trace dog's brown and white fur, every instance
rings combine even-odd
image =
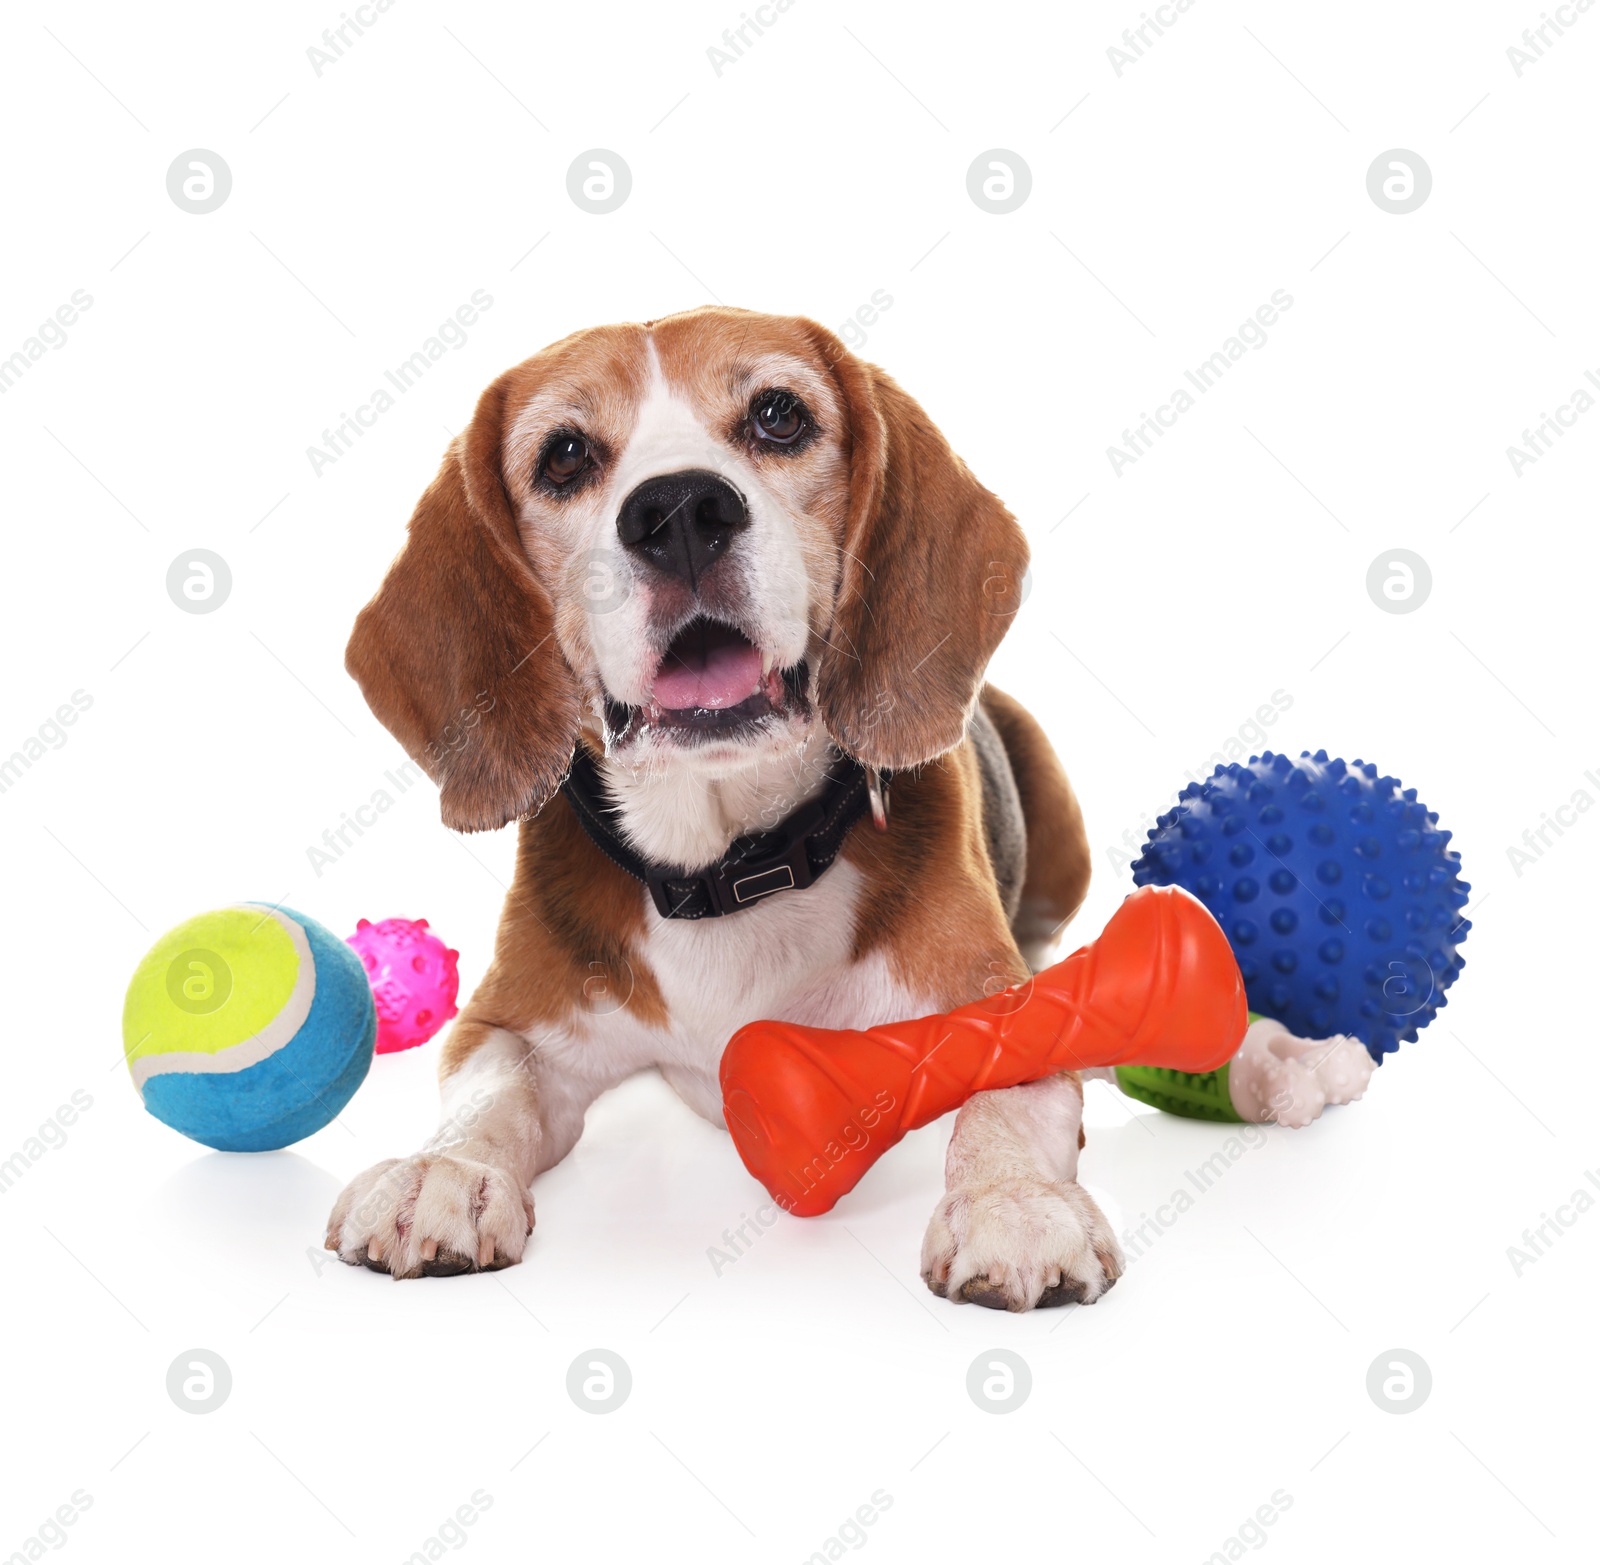
[[[1078,802],[1042,731],[1021,705],[982,682],[985,666],[1014,612],[1028,550],[1016,521],[964,466],[908,394],[812,321],[708,308],[650,323],[587,330],[552,346],[494,382],[414,513],[405,547],[355,626],[347,661],[373,710],[439,783],[444,823],[462,831],[520,822],[517,866],[490,968],[442,1048],[443,1126],[421,1151],[358,1175],[333,1208],[326,1243],[344,1259],[407,1278],[518,1263],[533,1227],[532,1180],[574,1147],[591,1100],[631,1074],[653,1065],[695,1111],[720,1124],[719,1055],[738,1027],[762,1016],[857,1028],[945,1010],[1026,976],[1084,899],[1090,860]],[[1012,1309],[1099,1298],[1122,1269],[1114,1232],[1075,1178],[1082,1137],[1080,1079],[1064,1075],[971,1099],[955,1119],[942,1194],[923,1242],[923,1277],[938,1295]],[[895,773],[888,830],[858,822],[835,865],[810,888],[775,895],[729,917],[691,921],[660,918],[645,888],[594,846],[557,790],[578,742],[597,755],[626,837],[645,857],[694,869],[718,858],[738,834],[778,822],[817,791],[834,749]],[[674,637],[697,614],[734,626],[759,652],[768,709],[741,726],[701,731],[658,711],[651,692]],[[643,482],[688,471],[718,474],[743,501],[747,517],[724,551],[689,581],[619,543],[619,509]],[[778,391],[805,416],[805,437],[783,446],[756,429],[757,403]],[[1020,803],[1026,858],[1003,883],[995,812]],[[608,712],[632,713],[620,738]]]

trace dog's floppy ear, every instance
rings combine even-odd
[[[1020,605],[1029,548],[1020,527],[1004,505],[977,481],[915,401],[883,372],[856,359],[831,333],[816,327],[817,342],[845,396],[851,449],[849,501],[841,576],[816,686],[820,714],[835,742],[865,764],[890,769],[918,766],[958,745],[981,686],[984,669]]]
[[[453,446],[411,518],[406,544],[357,620],[346,653],[346,664],[374,713],[440,787],[442,821],[457,831],[491,830],[539,808],[556,791],[567,771],[581,722],[575,680],[554,638],[552,603],[521,547],[499,457],[508,379],[504,377],[481,396],[472,423]]]

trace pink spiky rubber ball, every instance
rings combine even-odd
[[[374,923],[360,918],[356,933],[346,939],[359,956],[371,985],[378,1019],[376,1053],[394,1053],[421,1045],[457,1014],[459,952],[448,948],[430,930],[426,919],[412,920],[396,917]]]

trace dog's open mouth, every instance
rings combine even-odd
[[[736,627],[699,615],[678,632],[663,655],[652,682],[649,703],[635,707],[607,698],[605,705],[608,746],[614,746],[652,729],[688,739],[737,736],[738,731],[760,727],[767,718],[805,709],[806,664],[802,662],[784,669],[769,666],[761,651]]]

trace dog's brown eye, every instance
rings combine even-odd
[[[781,444],[787,444],[795,440],[805,427],[804,407],[792,393],[776,390],[762,393],[754,402],[754,422],[759,437]]]
[[[568,482],[584,470],[589,458],[589,447],[583,437],[571,434],[558,436],[545,451],[540,470],[543,477],[558,485]]]

